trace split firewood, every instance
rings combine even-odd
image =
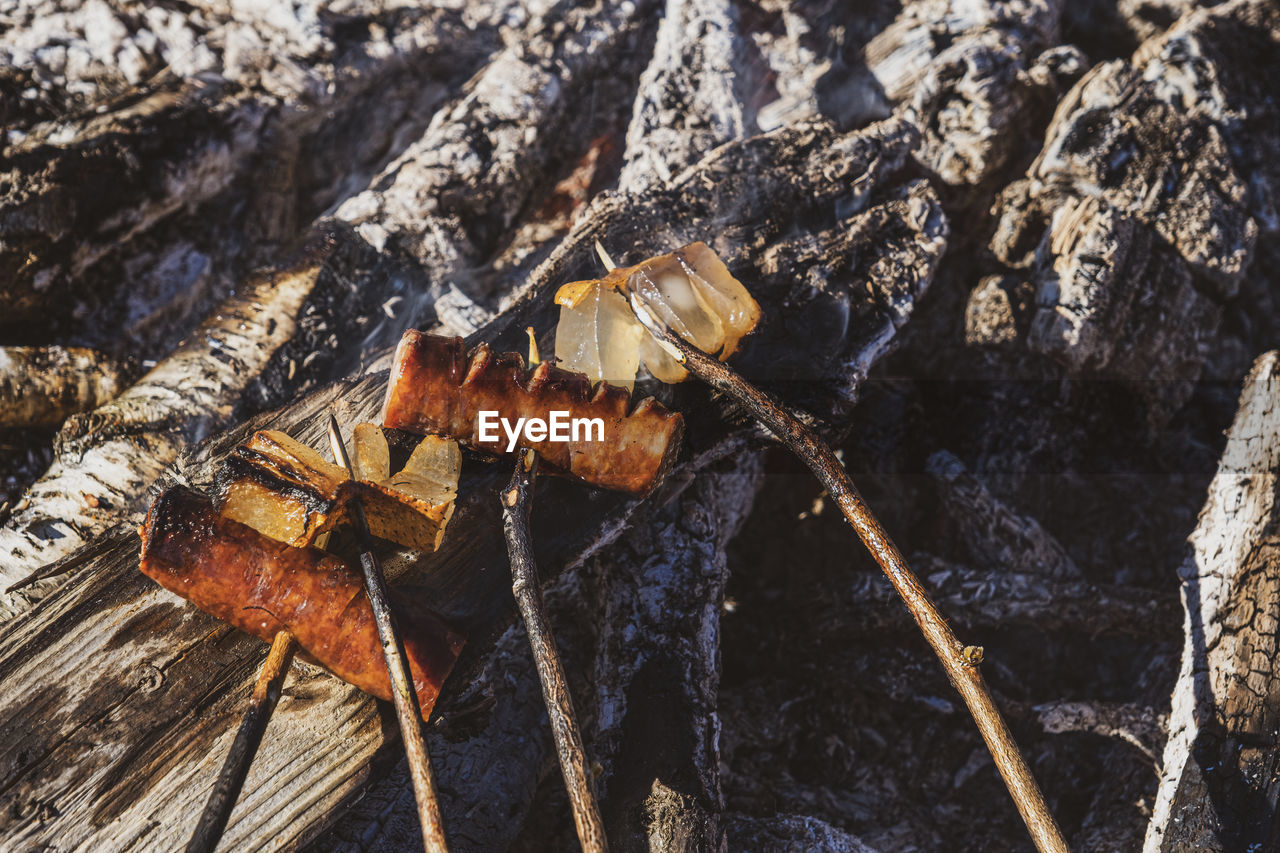
[[[868,44],[865,51],[868,66],[873,70],[889,100],[894,103],[909,98],[928,71],[939,44],[950,44],[961,38],[987,30],[1015,29],[1024,33],[1032,48],[1043,48],[1056,43],[1060,4],[1055,0],[1021,0],[1015,3],[978,2],[959,4],[946,0],[918,0],[904,5],[897,18]]]
[[[1280,625],[1280,540],[1276,533],[1280,512],[1280,353],[1273,351],[1259,358],[1246,379],[1227,443],[1190,545],[1187,561],[1179,568],[1185,610],[1183,663],[1174,690],[1158,791],[1144,846],[1145,851],[1266,849],[1275,839],[1275,739],[1279,682],[1274,669]]]
[[[549,6],[466,87],[460,100],[434,118],[426,133],[383,171],[371,191],[349,199],[337,209],[335,216],[354,225],[362,236],[379,249],[390,242],[402,247],[428,269],[440,270],[441,281],[470,267],[497,248],[552,162],[565,156],[580,139],[575,107],[602,78],[640,72],[617,59],[632,55],[631,45],[645,37],[650,26],[647,15],[657,0],[626,4],[581,0]]]
[[[1061,3],[1056,0],[1027,0],[1015,3],[981,2],[958,4],[943,0],[919,0],[905,4],[895,20],[866,45],[863,54],[868,70],[889,104],[906,103],[906,116],[919,124],[924,140],[918,158],[946,184],[975,186],[994,176],[1019,149],[1016,141],[1032,127],[1037,104],[1056,99],[1057,92],[1084,70],[1084,56],[1073,47],[1056,47]]]
[[[46,427],[59,425],[70,415],[92,409],[113,399],[123,388],[127,378],[133,371],[128,364],[120,363],[97,351],[81,347],[0,347],[0,427]]]
[[[761,818],[744,815],[731,815],[728,821],[727,841],[731,850],[822,850],[828,853],[877,853],[877,849],[835,826],[819,819],[797,815],[778,815],[772,818]]]
[[[1020,152],[1018,141],[1088,67],[1082,52],[1071,46],[1054,47],[1034,55],[1035,40],[1019,29],[980,29],[938,54],[916,87],[905,115],[920,124],[924,140],[918,158],[946,184],[972,187],[999,175],[1002,168]]]
[[[1014,571],[1004,567],[971,568],[919,551],[910,560],[927,583],[939,607],[965,630],[1023,627],[1051,631],[1072,631],[1094,636],[1116,635],[1148,639],[1167,637],[1175,632],[1168,621],[1177,615],[1177,599],[1172,595],[1112,584],[1094,584],[1076,579],[1052,580],[1034,571]],[[849,590],[859,617],[848,622],[823,620],[814,629],[833,639],[874,636],[882,632],[906,628],[899,618],[895,595],[880,577],[870,573],[856,576]]]
[[[12,334],[34,317],[76,323],[72,313],[84,313],[85,330],[99,334],[121,319],[140,333],[173,295],[173,279],[185,269],[213,267],[213,303],[244,273],[222,240],[246,245],[258,264],[273,262],[258,252],[296,240],[318,213],[365,184],[407,138],[419,136],[432,111],[495,50],[517,4],[499,0],[466,12],[440,8],[409,13],[392,3],[365,4],[360,14],[363,26],[347,26],[351,19],[304,4],[271,16],[237,8],[150,8],[135,14],[100,4],[80,15],[73,4],[42,0],[16,7],[0,35],[0,76],[10,75],[22,97],[6,98],[0,215],[6,237],[0,260],[7,287],[0,294],[0,326]],[[227,220],[238,223],[244,234],[225,233]],[[92,275],[96,293],[75,285]]]
[[[203,430],[226,423],[240,394],[294,330],[296,313],[315,290],[320,270],[318,259],[310,258],[279,274],[259,276],[196,331],[189,342],[106,405],[71,420],[59,435],[59,451],[50,469],[28,491],[0,531],[0,548],[10,555],[0,572],[0,583],[8,586],[32,571],[66,555],[140,506],[149,486],[188,443]],[[37,590],[4,597],[0,617],[7,618],[20,611]]]
[[[1039,574],[1051,579],[1063,581],[1079,580],[1083,575],[1060,543],[1037,520],[1019,514],[990,493],[985,484],[968,471],[959,459],[947,451],[939,451],[928,459],[928,471],[937,481],[943,506],[961,530],[960,537],[965,543],[975,564],[988,566],[994,571],[1031,575]]]
[[[741,92],[746,69],[737,29],[737,13],[727,0],[668,0],[651,61],[639,79],[639,89],[626,138],[626,161],[618,178],[618,189],[623,192],[640,193],[651,184],[661,186],[671,182],[676,175],[718,145],[744,136],[745,123]]]
[[[1158,751],[1168,722],[1149,707],[1126,704],[1087,702],[1055,702],[1036,706],[1034,710],[1045,730],[1052,733],[1079,731],[1090,732],[1117,739],[1128,743],[1148,759],[1157,769],[1160,762]]]

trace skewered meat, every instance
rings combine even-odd
[[[631,267],[613,269],[604,279],[575,282],[560,287],[555,299],[562,307],[556,334],[556,355],[565,369],[583,372],[594,382],[605,381],[631,389],[639,362],[643,362],[654,378],[671,383],[683,381],[688,373],[640,326],[627,304],[628,294],[635,293],[654,314],[688,342],[723,361],[734,354],[742,337],[752,331],[760,319],[760,308],[750,294],[705,243],[696,242],[667,254],[651,258]]]
[[[412,330],[404,335],[396,351],[383,412],[383,425],[421,434],[443,434],[477,449],[495,453],[512,453],[516,446],[535,450],[549,469],[604,488],[645,495],[660,482],[677,455],[683,431],[683,418],[650,398],[643,400],[629,412],[630,393],[619,387],[603,382],[593,392],[590,380],[582,373],[572,373],[542,362],[530,374],[522,357],[516,353],[495,354],[484,343],[468,356],[463,339],[428,335]],[[567,413],[571,419],[600,420],[601,430],[565,440],[530,438],[526,431],[513,440],[483,440],[481,413],[495,413],[515,424],[521,418],[549,422],[554,412]]]
[[[218,513],[208,498],[182,486],[168,489],[154,503],[141,530],[142,546],[141,572],[214,616],[269,642],[280,629],[290,631],[307,657],[360,689],[385,700],[391,699],[391,686],[372,611],[359,574],[340,559],[315,548],[290,546]],[[391,604],[401,631],[415,690],[426,719],[441,687],[465,641],[427,609],[392,589]]]
[[[372,424],[360,424],[355,431],[353,463],[359,478],[353,482],[343,468],[325,460],[318,452],[277,431],[261,431],[231,453],[216,479],[222,513],[271,537],[295,546],[312,544],[318,535],[347,521],[349,500],[360,497],[372,534],[423,551],[435,551],[452,514],[462,456],[455,442],[433,436],[425,437],[413,451],[403,470],[390,476],[389,451],[381,430]]]

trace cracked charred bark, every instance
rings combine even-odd
[[[1180,573],[1185,611],[1185,646],[1163,756],[1160,787],[1143,849],[1150,851],[1269,849],[1278,843],[1274,790],[1277,754],[1272,737],[1280,720],[1280,682],[1274,670],[1280,625],[1280,504],[1280,353],[1271,352],[1258,359],[1246,382],[1226,447]]]
[[[1156,803],[1149,849],[1189,844],[1189,826],[1228,847],[1271,820],[1255,770],[1271,759],[1253,727],[1274,703],[1253,703],[1259,620],[1267,566],[1246,555],[1250,573],[1197,575],[1194,584],[1225,589],[1218,627],[1245,645],[1218,644],[1180,680],[1175,568],[1210,483],[1246,365],[1280,343],[1275,153],[1280,143],[1277,12],[1266,2],[920,0],[850,4],[813,0],[445,2],[424,9],[380,2],[301,3],[268,13],[202,2],[147,8],[94,0],[35,0],[0,20],[0,345],[93,347],[97,364],[126,363],[127,387],[94,398],[91,375],[53,390],[81,412],[61,426],[0,430],[0,460],[32,458],[6,475],[7,494],[32,487],[0,531],[5,581],[89,542],[77,569],[3,605],[0,656],[0,729],[0,843],[166,848],[181,842],[236,720],[262,649],[138,578],[130,523],[159,484],[207,481],[222,454],[256,425],[279,425],[321,445],[317,417],[333,408],[346,421],[376,416],[386,345],[410,324],[523,350],[529,324],[549,351],[554,286],[596,273],[595,239],[625,262],[707,238],[765,303],[766,322],[734,364],[817,419],[954,623],[987,647],[984,669],[1076,849],[1135,849]],[[539,565],[617,849],[1025,850],[1025,837],[980,745],[890,592],[814,494],[723,401],[689,386],[658,392],[689,416],[691,448],[665,490],[639,504],[548,481],[534,513]],[[512,620],[490,488],[506,477],[469,462],[453,542],[410,581],[473,633],[432,726],[455,849],[558,850],[574,840],[525,639]],[[386,709],[317,671],[296,667],[226,841],[247,849],[269,835],[285,846],[367,851],[415,844],[411,799]],[[1247,507],[1202,518],[1195,546],[1238,532]],[[1174,681],[1179,691],[1158,794],[1152,765]]]
[[[970,297],[968,335],[972,342],[1024,341],[1028,349],[1058,359],[1074,369],[1125,380],[1149,400],[1153,426],[1163,422],[1186,401],[1212,346],[1224,302],[1236,296],[1260,229],[1275,231],[1275,164],[1263,163],[1257,153],[1280,145],[1280,116],[1272,103],[1251,101],[1255,68],[1273,69],[1280,54],[1280,20],[1272,3],[1238,1],[1186,16],[1166,33],[1145,43],[1129,61],[1104,62],[1094,67],[1063,99],[1026,179],[1008,187],[999,201],[1000,219],[990,248],[1012,272],[1005,278],[990,278]]]

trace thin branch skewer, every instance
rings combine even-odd
[[[502,496],[504,527],[513,579],[513,592],[525,624],[540,680],[558,757],[571,805],[581,848],[588,853],[605,853],[607,843],[602,821],[593,790],[571,696],[546,613],[533,555],[529,526],[533,485],[536,475],[537,455],[527,449],[517,460],[509,486]]]
[[[298,646],[292,635],[286,630],[280,630],[275,635],[267,657],[260,669],[253,693],[231,747],[225,759],[185,853],[212,853],[219,842],[280,696],[282,685]],[[330,533],[325,531],[316,538],[315,546],[324,549],[329,541]]]
[[[281,688],[298,645],[288,631],[280,631],[275,636],[266,660],[261,668],[247,709],[193,834],[185,849],[187,853],[210,853],[217,847],[242,787],[265,730],[281,694]]]
[[[385,579],[374,549],[363,507],[357,498],[349,504],[352,524],[360,549],[366,591],[373,611],[380,641],[385,655],[392,688],[393,702],[405,745],[426,853],[447,853],[447,847],[434,779],[423,733],[420,707],[413,686],[402,639],[390,607]],[[334,455],[354,480],[355,474],[335,418],[330,414],[328,432]]]
[[[631,293],[629,302],[638,319],[680,364],[704,382],[732,396],[808,466],[836,502],[908,608],[973,717],[1039,852],[1044,853],[1070,853],[1064,838],[991,695],[977,665],[981,658],[980,647],[962,645],[856,488],[838,458],[825,442],[769,395],[749,383],[729,367],[681,339],[648,311],[637,295]]]

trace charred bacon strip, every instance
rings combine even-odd
[[[382,419],[385,426],[422,434],[443,434],[476,449],[499,454],[507,452],[507,437],[500,429],[498,442],[479,439],[479,412],[494,411],[514,424],[519,417],[548,419],[552,411],[567,411],[571,418],[600,418],[603,422],[603,440],[531,441],[521,435],[517,447],[533,450],[550,469],[600,487],[643,496],[660,482],[676,458],[683,433],[683,418],[649,397],[628,413],[630,395],[624,389],[602,382],[593,391],[588,377],[541,363],[530,374],[521,355],[513,353],[496,354],[483,343],[468,356],[463,339],[429,335],[409,330],[397,348]]]
[[[292,634],[306,655],[348,683],[386,701],[393,695],[371,608],[358,573],[341,560],[318,549],[293,547],[268,537],[246,525],[220,515],[208,498],[182,486],[166,490],[152,507],[143,526],[141,571],[168,589],[228,623],[269,642],[283,629]],[[404,631],[404,644],[423,717],[428,717],[440,688],[465,641],[423,606],[392,591],[391,604]]]

